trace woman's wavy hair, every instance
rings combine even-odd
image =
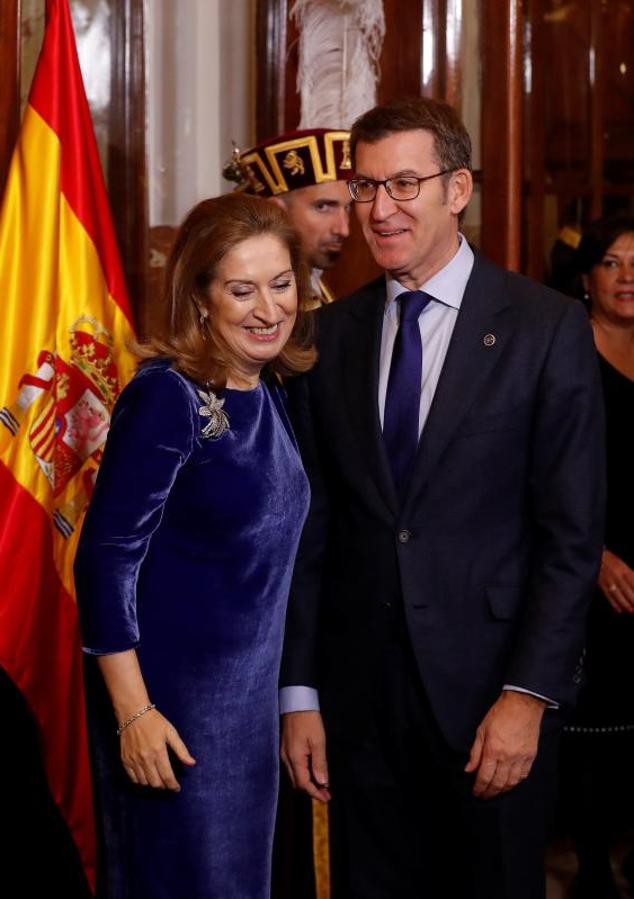
[[[163,357],[170,358],[178,370],[198,383],[210,382],[219,389],[225,386],[231,362],[229,349],[214,329],[213,305],[209,303],[209,288],[219,264],[229,251],[245,240],[262,235],[275,236],[288,249],[297,287],[298,303],[297,317],[288,341],[278,356],[266,366],[268,370],[281,377],[293,376],[311,368],[316,359],[312,317],[302,310],[310,295],[310,277],[303,255],[299,236],[282,209],[270,201],[240,193],[233,193],[200,202],[189,212],[178,232],[167,262],[159,325],[156,333],[134,348],[140,359]],[[209,315],[201,324],[200,315],[202,309],[209,309]]]

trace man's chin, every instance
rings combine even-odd
[[[339,260],[342,252],[340,251],[320,251],[314,258],[314,263],[313,267],[324,270],[332,268]]]

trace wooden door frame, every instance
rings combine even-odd
[[[258,0],[256,8],[256,138],[258,142],[281,133],[285,131],[287,86],[287,68],[286,64],[288,33],[288,0]]]
[[[113,61],[109,131],[110,139],[107,180],[109,188],[110,204],[132,307],[140,334],[144,334],[149,316],[147,291],[149,254],[149,224],[146,147],[146,89],[144,0],[114,0],[112,8],[112,57]]]
[[[521,263],[522,208],[522,133],[523,103],[522,70],[523,41],[522,30],[522,0],[482,0],[482,50],[483,66],[482,89],[482,220],[481,225],[482,251],[490,258],[506,268],[519,271]]]

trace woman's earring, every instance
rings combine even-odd
[[[205,340],[207,339],[206,328],[207,330],[207,320],[208,314],[206,311],[200,310],[199,313],[199,322],[202,334],[202,339]]]
[[[590,304],[591,298],[590,293],[586,290],[584,290],[583,296],[583,300],[586,304]]]

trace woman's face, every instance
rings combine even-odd
[[[621,322],[625,320],[634,323],[634,232],[626,232],[618,237],[607,250],[602,260],[593,267],[588,275],[584,277],[584,285],[591,298],[591,306],[593,315]]]
[[[256,380],[263,366],[278,356],[291,334],[297,316],[297,288],[288,248],[274,235],[266,234],[247,239],[238,244],[223,257],[209,288],[211,329],[223,340],[229,351],[228,365],[229,369],[228,386],[235,386],[232,382],[244,380],[251,384]]]

